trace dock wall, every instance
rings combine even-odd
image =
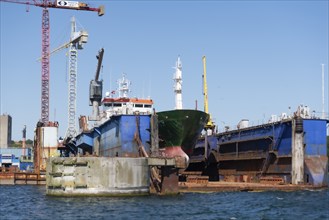
[[[291,149],[292,165],[292,169],[291,173],[292,179],[292,184],[299,184],[304,183],[304,136],[303,125],[303,121],[301,118],[297,118],[293,120],[292,133],[292,145]]]
[[[142,195],[149,194],[150,176],[148,162],[147,158],[136,158],[104,157],[73,157],[71,158],[49,158],[47,165],[47,180],[46,185],[47,191],[47,195],[68,196],[79,196],[88,195],[107,196],[136,195]]]

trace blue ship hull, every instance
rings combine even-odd
[[[275,176],[280,177],[283,181],[287,183],[291,182],[292,162],[293,124],[292,120],[286,120],[277,122],[219,133],[207,137],[208,148],[206,158],[208,159],[204,161],[205,155],[205,137],[199,138],[191,159],[193,169],[198,164],[206,164],[208,170],[202,170],[206,174],[215,175],[219,174],[218,178],[236,177],[235,181],[243,176],[247,179],[243,181],[253,181],[253,179],[258,177]],[[326,132],[328,121],[320,119],[303,119],[304,168],[304,179],[305,183],[317,186],[328,186],[328,165]]]
[[[128,157],[126,156],[134,157],[139,156],[139,147],[137,139],[139,139],[147,152],[150,150],[150,123],[151,115],[117,115],[112,117],[100,125],[87,132],[83,132],[76,137],[75,143],[75,147],[82,150],[81,154],[94,154],[99,156],[112,157],[116,156],[123,157]]]

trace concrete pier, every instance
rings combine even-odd
[[[178,169],[187,167],[184,158],[140,157],[138,158],[126,157],[60,157],[58,158],[49,158],[47,162],[46,179],[46,183],[47,195],[62,196],[119,196],[142,195],[148,195],[152,193],[161,194],[179,194],[178,183]]]
[[[68,196],[82,196],[86,195],[91,196],[113,196],[136,195],[146,195],[150,193],[149,185],[150,173],[147,158],[131,158],[109,157],[73,157],[69,158],[49,158],[47,165],[47,181],[46,185],[47,189],[47,195]]]

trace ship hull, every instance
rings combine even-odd
[[[173,154],[178,151],[177,148],[181,148],[188,156],[192,154],[194,147],[199,136],[201,132],[209,118],[208,114],[204,112],[196,110],[190,110],[185,109],[181,110],[175,110],[159,112],[157,113],[158,119],[159,145],[160,148],[164,148],[170,155],[173,150]]]
[[[100,125],[87,132],[83,132],[77,136],[76,141],[76,147],[79,149],[83,149],[83,153],[88,152],[99,156],[110,157],[135,157],[139,156],[139,145],[138,143],[140,139],[140,142],[148,153],[150,149],[150,123],[151,115],[117,115],[112,117]]]
[[[102,156],[139,156],[139,148],[137,138],[139,138],[144,147],[146,151],[149,151],[150,147],[148,143],[150,142],[150,115],[123,115],[119,116],[112,116],[109,123],[104,123],[100,128],[101,134],[100,141],[99,154]]]

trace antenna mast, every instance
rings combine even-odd
[[[324,64],[322,64],[322,119],[325,119],[325,105],[324,101],[325,103],[324,92]]]
[[[128,93],[130,92],[129,86],[130,88],[131,83],[127,78],[126,80],[126,76],[127,75],[123,74],[122,78],[118,80],[119,90],[118,88],[119,92],[119,97],[122,98],[129,98],[129,97]]]

